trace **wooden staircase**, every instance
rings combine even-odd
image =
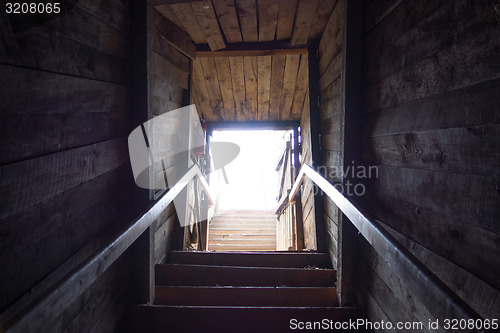
[[[246,252],[242,253],[186,252],[171,252],[168,263],[156,265],[156,298],[153,305],[137,305],[129,308],[124,326],[130,332],[284,332],[295,331],[290,329],[290,320],[304,321],[321,321],[325,318],[334,321],[347,321],[351,318],[357,318],[356,309],[338,307],[335,284],[336,272],[331,268],[327,254],[287,252]]]
[[[215,216],[211,221],[209,226],[208,249],[214,251],[272,251],[276,250],[276,224],[277,220],[274,212],[262,211],[227,211]]]

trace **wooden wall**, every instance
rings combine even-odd
[[[339,172],[343,167],[343,153],[342,126],[344,117],[341,94],[343,85],[341,74],[343,67],[343,32],[344,20],[343,1],[337,1],[326,27],[319,44],[319,61],[318,65],[320,77],[319,81],[320,97],[321,140],[322,156],[322,166],[319,173],[334,184],[340,183],[342,178]],[[338,240],[339,210],[327,196],[324,205],[324,216],[327,235],[327,248],[332,261],[333,267],[337,268],[338,254]]]
[[[484,318],[494,318],[500,313],[499,244],[500,203],[498,193],[500,138],[499,116],[500,70],[498,59],[499,23],[491,1],[374,1],[366,1],[364,23],[364,105],[363,156],[367,164],[378,166],[378,177],[371,179],[367,209],[415,255]],[[412,292],[411,288],[392,273],[388,264],[376,255],[366,243],[360,245],[362,257],[362,296],[371,319],[398,321],[418,320],[425,322],[434,316]]]
[[[127,1],[91,1],[83,0],[65,14],[41,24],[17,30],[14,16],[0,15],[2,38],[0,42],[0,151],[0,266],[2,270],[0,277],[0,322],[4,323],[104,244],[110,235],[130,222],[134,214],[130,200],[133,179],[128,161],[127,138],[131,126],[127,102],[127,65],[129,50],[129,10]],[[45,323],[46,331],[56,332],[98,330],[113,322],[122,309],[118,304],[129,295],[125,288],[129,279],[116,280],[117,273],[123,278],[123,270],[127,263],[122,261],[113,267],[59,317]]]
[[[0,44],[0,101],[0,265],[3,269],[0,275],[0,330],[10,320],[100,248],[145,209],[149,199],[148,191],[139,189],[135,186],[129,161],[127,138],[131,130],[148,119],[148,115],[161,113],[164,108],[177,108],[182,104],[184,90],[188,88],[189,60],[168,42],[160,32],[154,31],[158,25],[171,36],[173,31],[161,16],[149,29],[145,26],[147,11],[146,6],[121,0],[107,1],[82,0],[64,15],[38,25],[19,30],[12,28],[17,23],[10,17],[0,14],[2,37]],[[131,249],[56,318],[39,322],[45,331],[56,332],[112,332],[125,305],[143,300],[146,291],[137,286],[144,280],[144,262],[149,265],[163,261],[171,245],[175,215],[172,204]],[[181,40],[177,44],[186,46],[187,40]],[[150,49],[154,56],[146,57]],[[134,20],[129,19],[134,11]]]
[[[306,178],[302,184],[301,200],[302,206],[303,238],[304,240],[304,249],[309,249],[316,250],[317,246],[316,239],[315,210],[314,209],[314,183]],[[301,164],[307,163],[307,164],[312,165],[311,143],[311,128],[309,106],[309,93],[307,90],[305,101],[303,107],[300,126],[301,144]]]

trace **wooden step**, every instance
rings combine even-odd
[[[337,322],[347,322],[351,319],[362,318],[354,308],[345,308],[323,307],[319,308],[311,307],[218,307],[182,306],[141,305],[129,307],[125,316],[127,320],[122,327],[129,333],[144,332],[153,333],[176,332],[219,332],[223,333],[270,332],[277,333],[298,331],[290,329],[293,318],[299,322],[321,322],[325,320],[333,325]],[[364,331],[341,330],[343,333],[350,332],[366,332]],[[330,330],[334,333],[338,330]]]
[[[300,286],[315,287],[331,287],[335,286],[336,276],[335,270],[329,269],[276,268],[260,267],[219,266],[201,265],[166,264],[157,264],[155,272],[157,286],[267,286],[271,287],[278,286],[302,287]]]
[[[210,238],[209,243],[213,243],[214,245],[218,243],[227,244],[244,244],[251,245],[256,243],[261,245],[266,244],[271,245],[275,245],[275,238],[256,238],[256,237],[252,239],[251,237],[243,239],[241,238],[237,238],[235,239],[231,237],[227,237],[223,239],[223,238],[216,239]]]
[[[215,252],[221,251],[225,252],[230,251],[237,252],[260,251],[268,252],[271,251],[276,250],[276,245],[267,245],[255,244],[249,245],[233,244],[227,244],[213,245],[213,244],[208,247],[210,251],[217,251]]]
[[[227,287],[222,286],[218,287],[180,286],[175,287],[169,286],[157,286],[155,293],[155,304],[163,305],[218,306],[308,306],[312,307],[331,306],[338,306],[336,288],[332,287],[288,287],[284,288],[266,287]]]
[[[328,253],[292,252],[263,252],[259,253],[251,252],[239,253],[217,252],[219,253],[197,251],[193,252],[181,251],[172,251],[168,257],[168,262],[175,264],[213,265],[218,266],[239,266],[289,268],[305,268],[310,266],[314,266],[320,268],[332,268]]]

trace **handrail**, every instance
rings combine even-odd
[[[416,288],[416,293],[432,313],[438,318],[449,318],[480,319],[481,317],[466,303],[410,252],[387,231],[375,221],[369,218],[347,198],[323,177],[308,165],[304,164],[300,171],[289,195],[289,201],[293,201],[305,176],[315,183],[336,205],[358,230],[379,255],[391,262],[392,269]]]
[[[96,254],[78,268],[68,275],[42,300],[20,317],[16,318],[15,322],[8,323],[6,332],[33,332],[41,330],[38,326],[53,318],[63,311],[68,305],[80,295],[126,251],[139,237],[160,215],[174,199],[187,185],[194,177],[198,178],[207,195],[207,199],[213,204],[208,185],[199,168],[195,163],[186,173],[173,187],[149,207],[145,213],[134,220],[122,233]]]

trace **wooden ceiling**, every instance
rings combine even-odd
[[[192,99],[207,121],[273,121],[300,120],[308,89],[308,70],[307,49],[297,47],[306,46],[313,40],[319,40],[324,30],[336,2],[335,0],[223,0],[201,1],[177,0],[155,0],[157,10],[164,16],[187,32],[197,46],[197,55],[192,64]],[[261,55],[248,50],[248,45],[255,51],[262,50],[263,44],[268,50]],[[242,50],[246,52],[223,53],[235,49]],[[274,53],[273,45],[281,49]]]
[[[308,87],[308,67],[307,54],[295,54],[293,55],[256,56],[232,57],[199,57],[193,61],[192,96],[199,112],[203,114],[207,121],[265,121],[288,120],[300,120]]]

